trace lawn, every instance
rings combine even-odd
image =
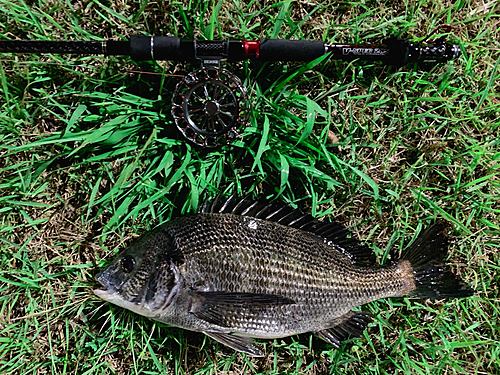
[[[454,26],[446,39],[461,46],[463,56],[449,63],[389,67],[376,62],[322,60],[309,63],[222,63],[246,84],[250,101],[250,122],[241,141],[216,149],[201,148],[184,141],[170,116],[170,98],[182,76],[198,67],[185,63],[161,62],[133,62],[129,57],[0,54],[0,374],[396,374],[500,374],[499,248],[500,244],[500,65],[499,3],[478,1],[436,2],[426,0],[321,2],[309,1],[170,1],[64,0],[0,0],[0,39],[87,40],[126,40],[132,35],[172,35],[203,40],[277,38],[322,40],[328,43],[379,43],[393,35],[419,42],[441,23]],[[263,358],[249,358],[199,334],[158,324],[101,300],[91,292],[97,285],[94,276],[113,256],[144,232],[173,217],[191,213],[220,191],[284,201],[323,219],[339,221],[371,247],[382,263],[393,249],[402,251],[419,230],[442,218],[452,226],[449,262],[453,270],[477,291],[475,297],[438,301],[407,299],[382,300],[361,307],[375,316],[362,338],[349,340],[338,350],[311,334],[260,342],[266,354]]]

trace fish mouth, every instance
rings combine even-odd
[[[114,301],[117,299],[117,293],[112,290],[104,288],[98,288],[100,289],[95,289],[94,288],[93,293],[101,299],[108,302],[115,303]]]
[[[93,290],[94,294],[95,294],[99,297],[105,300],[110,299],[105,297],[108,297],[111,293],[111,291],[109,287],[103,278],[103,273],[105,272],[98,272],[100,273],[96,274],[95,278],[99,283],[102,287],[103,288],[95,289]]]
[[[103,278],[103,273],[105,272],[100,272],[95,275],[95,278],[103,288],[105,290],[109,289],[108,288],[108,285],[106,284],[104,279]]]
[[[108,290],[104,289],[95,289],[93,290],[94,294],[103,299],[105,299],[105,296],[109,295],[109,294]]]

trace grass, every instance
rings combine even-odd
[[[465,52],[456,62],[434,66],[393,68],[367,62],[316,61],[308,64],[245,62],[226,66],[246,82],[252,102],[251,121],[243,141],[212,151],[190,146],[179,135],[169,115],[169,99],[181,75],[194,67],[166,62],[136,64],[127,58],[18,55],[0,54],[0,374],[208,374],[213,373],[330,374],[494,374],[500,372],[499,254],[500,240],[500,128],[498,4],[463,0],[453,4],[415,0],[396,2],[355,1],[336,4],[325,2],[255,2],[231,1],[149,2],[91,1],[87,2],[0,0],[0,38],[96,40],[103,38],[123,39],[135,33],[217,39],[270,37],[324,40],[328,42],[378,42],[395,33],[419,42],[438,24],[449,23],[454,27],[449,39],[460,44]],[[378,301],[362,307],[376,317],[364,335],[338,350],[309,334],[263,342],[267,356],[261,359],[248,358],[201,335],[158,324],[103,302],[92,294],[95,273],[135,237],[176,215],[192,212],[207,198],[222,190],[249,193],[290,202],[320,217],[340,221],[371,246],[382,261],[392,248],[403,249],[418,229],[441,217],[455,226],[449,260],[454,270],[476,289],[477,296],[460,300],[438,301],[398,299]]]

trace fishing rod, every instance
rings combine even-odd
[[[148,36],[134,35],[127,41],[50,41],[0,40],[0,52],[15,53],[44,53],[86,55],[129,56],[135,61],[154,60],[188,61],[201,61],[202,68],[188,74],[178,83],[172,97],[172,106],[171,113],[178,128],[187,139],[198,145],[212,147],[232,142],[240,136],[248,121],[249,109],[247,90],[239,78],[227,70],[220,67],[221,61],[235,62],[249,59],[257,61],[310,61],[329,53],[331,59],[351,61],[356,59],[381,62],[388,65],[402,66],[411,63],[440,63],[458,58],[461,54],[460,46],[446,42],[443,36],[427,44],[429,37],[438,31],[450,32],[451,25],[440,25],[423,41],[418,43],[398,38],[389,38],[380,45],[328,44],[322,41],[273,39],[208,41],[186,40],[173,36]]]

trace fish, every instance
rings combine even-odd
[[[141,315],[172,326],[202,333],[235,350],[254,356],[264,355],[255,339],[275,339],[308,332],[314,333],[338,349],[346,339],[360,336],[372,320],[372,315],[357,308],[378,299],[394,297],[408,297],[438,299],[467,297],[474,294],[473,289],[451,271],[444,262],[450,243],[444,232],[446,224],[439,221],[422,231],[413,243],[404,250],[399,258],[384,266],[379,265],[372,250],[353,236],[349,230],[339,223],[319,220],[288,205],[241,198],[219,196],[206,202],[197,213],[173,219],[146,233],[118,255],[96,278],[102,287],[93,291],[101,299]]]

